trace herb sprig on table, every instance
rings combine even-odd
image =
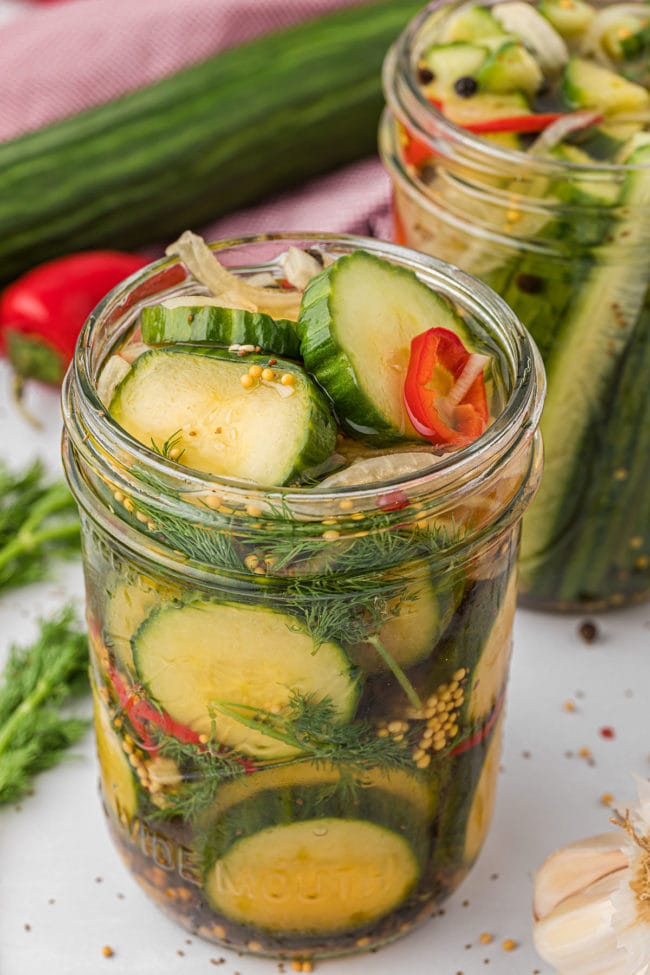
[[[57,615],[40,623],[39,634],[33,644],[24,647],[12,646],[0,685],[0,804],[16,801],[30,791],[32,777],[37,773],[56,764],[69,746],[79,740],[88,725],[88,721],[65,715],[65,707],[77,696],[88,691],[88,655],[87,638],[76,626],[73,609],[67,607]]]
[[[46,576],[52,560],[76,555],[79,550],[80,529],[76,505],[66,485],[62,481],[48,482],[42,463],[37,461],[21,472],[12,472],[0,465],[0,591],[28,584]]]

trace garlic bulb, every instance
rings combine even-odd
[[[612,820],[619,830],[570,844],[552,854],[542,865],[535,878],[534,903],[534,941],[539,954],[556,968],[560,975],[650,975],[650,781],[638,780],[639,802]]]

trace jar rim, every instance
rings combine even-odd
[[[64,381],[62,391],[64,422],[76,448],[82,451],[90,440],[99,438],[111,457],[126,456],[138,461],[151,475],[181,483],[183,492],[198,492],[218,489],[234,498],[275,500],[280,504],[319,504],[351,498],[358,503],[369,502],[387,489],[406,488],[415,494],[448,495],[455,485],[464,484],[478,468],[484,469],[515,448],[521,439],[537,428],[546,384],[541,359],[533,340],[507,304],[486,285],[452,265],[403,246],[364,236],[304,231],[248,235],[213,241],[209,245],[215,253],[267,243],[276,244],[306,242],[327,247],[342,254],[362,249],[416,271],[425,283],[441,286],[443,291],[452,290],[460,307],[484,323],[488,317],[510,359],[511,386],[503,409],[482,435],[466,447],[437,457],[431,466],[418,473],[394,477],[381,482],[333,487],[321,492],[317,487],[267,486],[190,469],[164,458],[129,435],[108,413],[97,392],[95,379],[101,365],[92,362],[94,333],[106,316],[118,309],[131,290],[155,274],[183,263],[176,257],[162,257],[132,275],[106,295],[89,316],[78,339],[75,355]],[[235,268],[242,272],[252,270],[250,264]]]
[[[421,45],[421,34],[434,14],[441,15],[446,7],[452,9],[462,5],[465,0],[431,0],[428,4],[412,18],[387,52],[383,65],[382,74],[384,94],[387,105],[398,119],[406,118],[412,134],[426,141],[446,158],[465,159],[469,156],[483,161],[485,166],[496,165],[507,168],[511,177],[516,178],[520,170],[524,174],[546,175],[550,178],[569,174],[574,178],[611,179],[613,175],[647,169],[648,165],[633,165],[623,162],[594,161],[589,163],[556,159],[539,155],[533,156],[525,151],[489,141],[453,122],[425,97],[417,80],[414,68]],[[501,0],[480,0],[482,6],[491,7]],[[634,0],[641,8],[643,0]]]

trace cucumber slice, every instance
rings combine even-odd
[[[457,875],[461,863],[465,870],[469,869],[478,855],[487,834],[493,813],[498,783],[498,774],[501,754],[504,718],[503,710],[484,739],[468,750],[451,759],[446,790],[441,799],[441,814],[433,857],[437,870]]]
[[[530,114],[531,109],[528,101],[522,92],[490,92],[480,91],[468,98],[450,95],[444,104],[444,114],[451,121],[461,126],[465,126],[491,119]]]
[[[619,112],[631,112],[646,109],[650,106],[650,93],[644,86],[628,80],[606,67],[580,57],[571,57],[562,80],[561,95],[568,106],[573,109],[600,109],[609,116]]]
[[[271,383],[257,378],[250,388],[243,388],[241,380],[251,366],[267,367],[269,359],[252,355],[241,357],[214,350],[188,351],[178,346],[148,351],[137,359],[126,378],[118,385],[110,406],[111,415],[132,436],[147,446],[154,444],[163,450],[173,442],[175,455],[185,467],[269,485],[281,485],[296,479],[305,471],[322,463],[333,451],[336,438],[336,425],[324,396],[300,367],[286,360],[279,360],[273,367],[275,378]],[[279,380],[284,375],[292,376],[292,385],[284,387]]]
[[[464,862],[469,865],[473,863],[483,847],[493,815],[496,797],[499,767],[501,758],[504,718],[502,713],[491,737],[484,760],[479,780],[473,795],[466,822],[463,856]]]
[[[135,815],[137,807],[137,795],[135,775],[123,749],[120,740],[113,727],[105,705],[101,699],[97,688],[92,684],[93,716],[96,746],[103,796],[116,821],[129,823]]]
[[[319,786],[331,795],[338,789],[346,789],[351,785],[355,788],[366,790],[379,789],[390,794],[394,801],[411,803],[423,820],[430,821],[434,816],[437,806],[437,782],[430,777],[401,769],[380,766],[364,771],[342,764],[300,762],[266,767],[224,783],[219,788],[214,803],[202,820],[202,829],[210,827],[229,809],[241,802],[274,791]]]
[[[507,33],[515,35],[531,53],[539,65],[545,77],[551,78],[560,75],[569,60],[569,51],[563,39],[550,23],[529,3],[518,0],[510,0],[495,4],[493,11],[495,17]]]
[[[544,571],[545,554],[566,530],[582,497],[580,489],[596,435],[600,430],[602,413],[608,409],[613,376],[644,305],[650,264],[644,268],[638,261],[623,262],[614,258],[620,243],[627,247],[638,247],[647,237],[647,228],[637,216],[638,207],[650,205],[650,135],[642,134],[634,138],[635,147],[628,159],[629,169],[621,194],[624,215],[611,228],[608,242],[604,246],[604,261],[595,263],[572,304],[566,309],[564,325],[546,363],[548,380],[547,396],[540,426],[545,445],[545,468],[540,489],[524,519],[521,555],[522,581],[525,589],[532,588],[536,574]]]
[[[478,5],[466,5],[446,19],[443,29],[443,37],[447,42],[461,41],[477,42],[484,45],[488,39],[497,39],[497,43],[501,43],[507,34],[492,12],[486,7]]]
[[[469,77],[475,77],[488,56],[488,48],[475,44],[463,41],[457,41],[447,44],[434,45],[425,52],[422,59],[423,64],[434,74],[434,80],[425,87],[428,96],[445,100],[454,90],[454,85],[460,78]]]
[[[395,614],[380,627],[377,637],[381,646],[390,658],[402,668],[408,668],[423,660],[431,654],[450,620],[455,602],[446,591],[440,597],[429,580],[423,580],[410,586],[394,602],[394,606],[387,606],[388,612],[395,608]],[[351,659],[367,673],[377,673],[388,669],[388,664],[371,643],[360,643],[347,648]]]
[[[504,592],[495,620],[486,637],[478,662],[473,671],[466,709],[466,716],[473,725],[480,726],[492,712],[504,691],[507,683],[510,662],[512,642],[512,633],[517,597],[517,580],[516,573],[512,572]]]
[[[255,709],[281,713],[296,692],[316,702],[329,698],[341,723],[351,719],[356,706],[359,690],[355,672],[343,650],[331,641],[316,645],[294,617],[265,607],[204,601],[165,607],[153,613],[142,626],[132,642],[137,673],[151,695],[173,719],[244,754],[267,759],[279,759],[301,753],[299,749],[269,736],[213,708],[213,704],[221,702],[233,708],[240,707],[242,718],[250,722],[254,717]]]
[[[467,726],[470,735],[479,730],[490,717],[506,686],[511,648],[511,632],[516,600],[516,584],[514,571],[502,572],[493,579],[479,579],[469,586],[444,638],[436,649],[435,665],[429,677],[428,686],[434,692],[441,684],[453,682],[457,673],[464,670],[462,703],[460,712],[461,724]]]
[[[315,377],[331,399],[341,425],[352,434],[369,441],[386,444],[407,438],[420,439],[409,420],[403,401],[403,387],[413,338],[428,328],[441,326],[461,334],[465,326],[450,305],[424,284],[410,271],[359,250],[341,258],[310,281],[304,293],[299,320],[302,337],[301,348],[306,367]]]
[[[566,39],[574,39],[583,34],[588,28],[595,14],[594,8],[583,0],[542,0],[538,7],[539,13],[546,18],[560,35]]]
[[[182,306],[170,302],[146,307],[142,310],[140,321],[143,342],[151,344],[186,342],[223,345],[227,347],[235,344],[256,346],[261,350],[294,359],[300,359],[300,343],[295,323],[287,319],[275,319],[267,314],[207,304],[194,303],[194,299],[184,299]]]
[[[493,52],[477,72],[476,79],[481,89],[485,91],[499,93],[522,91],[530,98],[537,93],[544,81],[543,74],[538,62],[520,42],[509,40]]]
[[[419,876],[419,866],[407,841],[400,835],[371,822],[320,817],[309,821],[267,828],[240,840],[217,861],[205,881],[205,894],[213,907],[235,921],[279,933],[328,934],[356,929],[379,919],[395,909],[412,890]]]
[[[142,623],[154,608],[164,602],[180,598],[181,588],[170,585],[165,585],[140,577],[136,582],[115,576],[108,581],[106,589],[106,601],[103,611],[102,630],[104,640],[112,651],[119,666],[131,676],[135,670],[131,645],[131,640]]]
[[[386,915],[408,897],[419,879],[427,851],[432,808],[429,802],[424,808],[404,794],[403,782],[395,794],[389,784],[400,779],[374,777],[373,783],[350,789],[350,781],[333,782],[331,769],[316,770],[295,765],[283,775],[288,781],[282,786],[254,792],[250,797],[220,812],[204,836],[204,860],[207,865],[203,892],[214,908],[235,921],[282,934],[299,932],[308,935],[353,931]],[[270,786],[274,770],[264,772]]]

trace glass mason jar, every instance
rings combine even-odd
[[[200,290],[175,257],[152,264],[109,294],[88,319],[64,385],[64,464],[81,513],[96,729],[104,808],[116,846],[143,889],[182,925],[209,940],[261,955],[308,959],[366,950],[406,934],[460,883],[481,849],[491,815],[497,778],[516,589],[515,574],[520,520],[538,484],[541,462],[538,423],[544,383],[539,356],[528,335],[501,299],[463,273],[398,246],[352,237],[278,235],[211,244],[220,261],[243,276],[264,271],[283,276],[276,258],[292,244],[338,256],[360,248],[407,268],[455,304],[492,355],[503,407],[482,436],[465,449],[436,457],[415,473],[369,485],[267,489],[190,470],[129,437],[109,416],[96,391],[102,365],[147,304]]]
[[[548,387],[541,424],[545,455],[543,483],[523,523],[520,570],[520,594],[526,605],[555,610],[605,609],[648,598],[650,591],[650,313],[648,295],[650,269],[650,135],[642,145],[636,164],[589,163],[547,158],[488,139],[451,123],[428,101],[417,73],[422,54],[433,42],[445,17],[461,5],[436,2],[423,9],[395,42],[384,63],[384,87],[387,105],[380,129],[380,152],[392,182],[396,241],[459,266],[486,282],[505,299],[535,339],[544,360]]]

